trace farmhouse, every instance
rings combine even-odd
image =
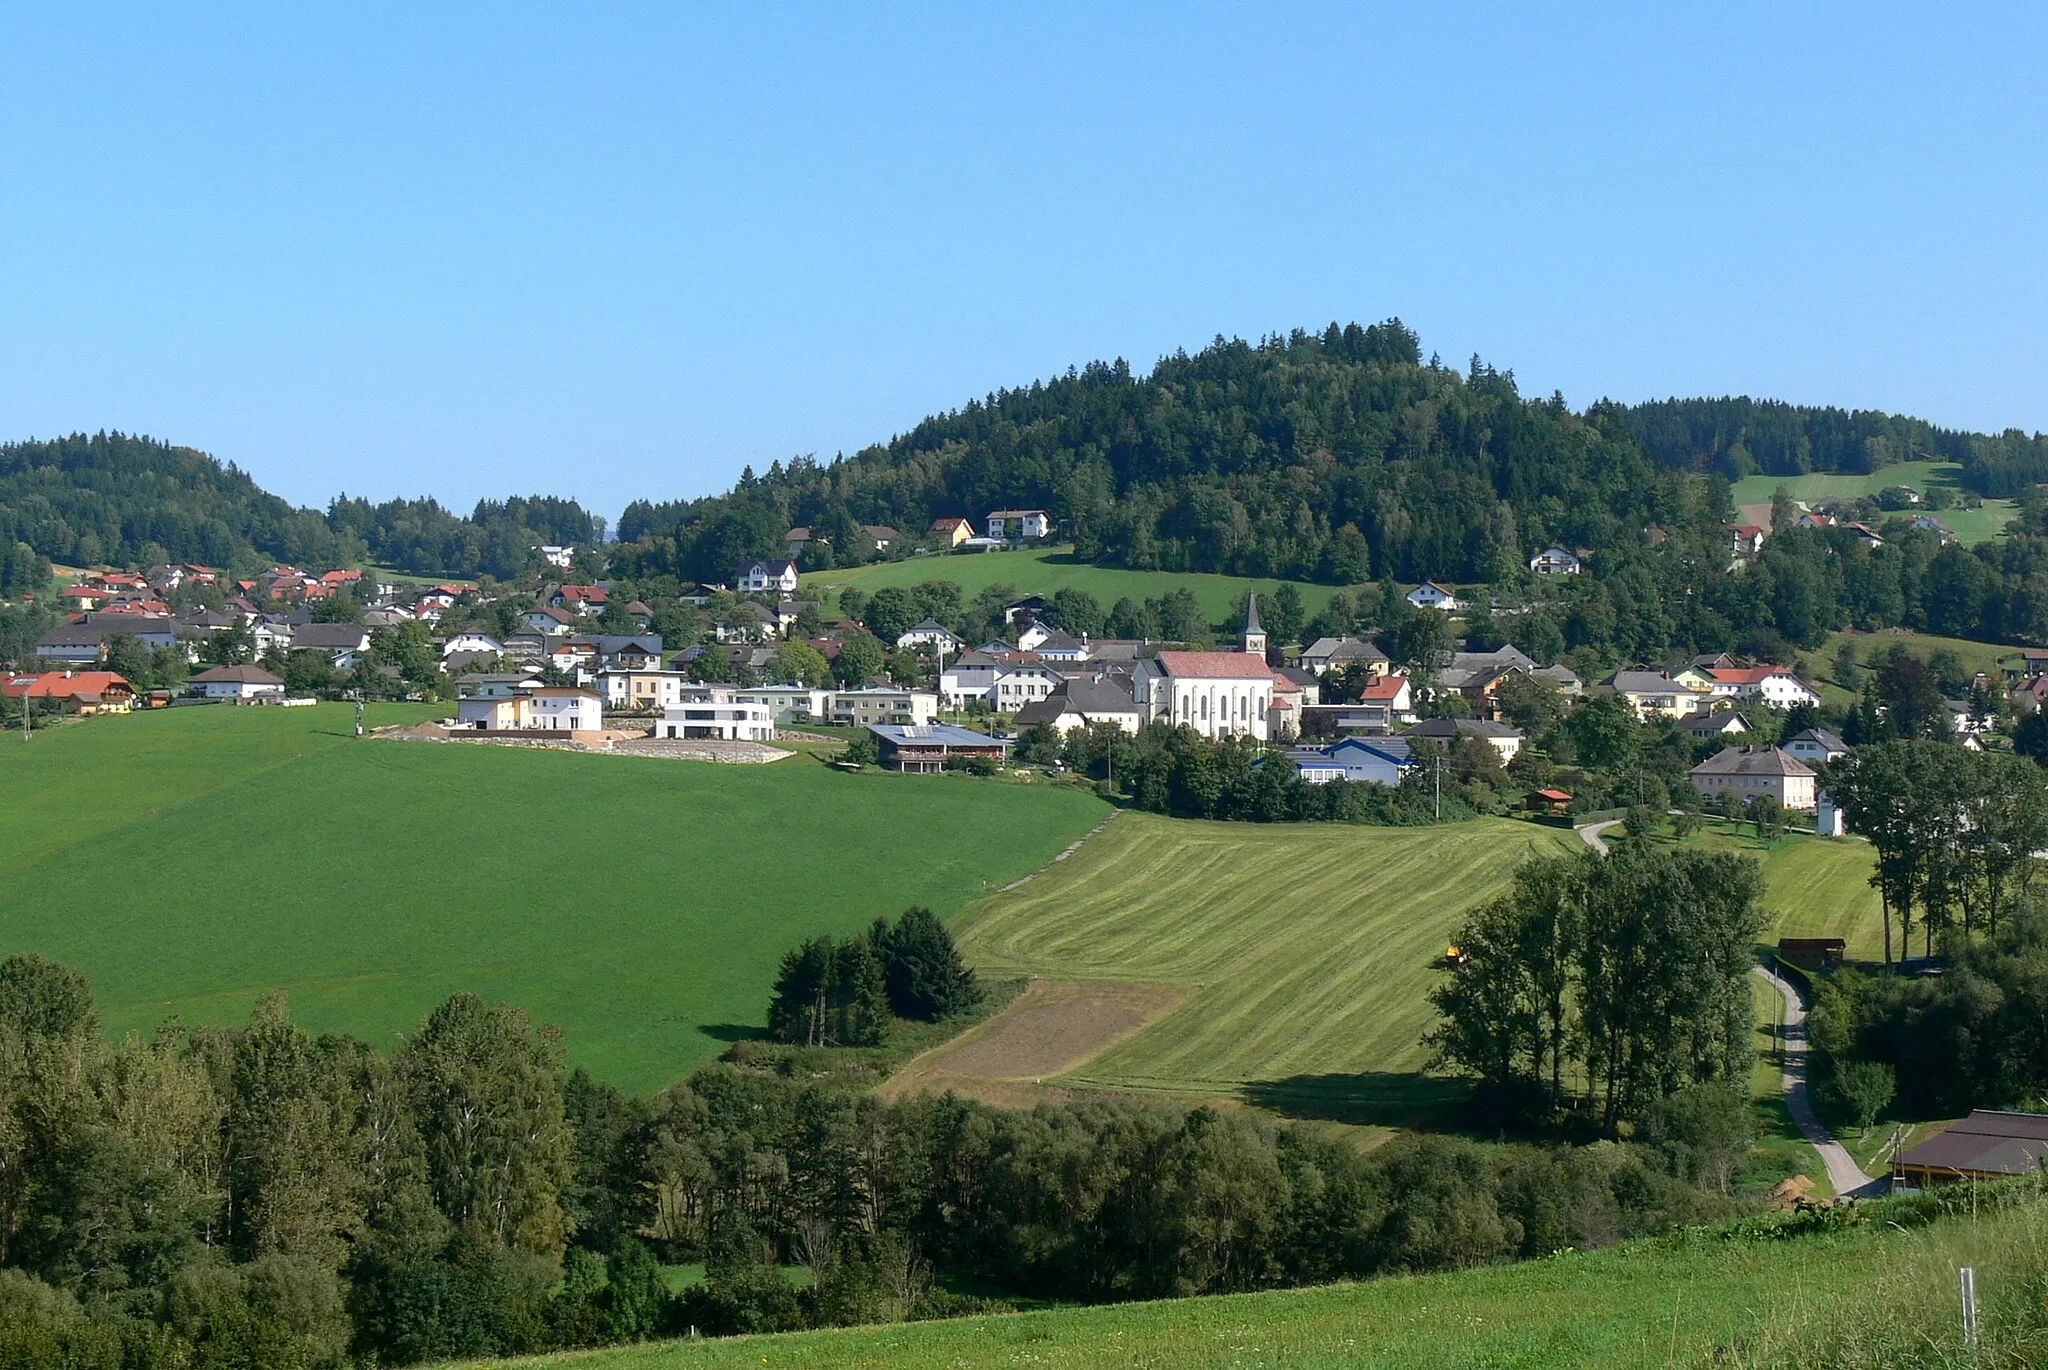
[[[2036,1173],[2048,1153],[2048,1115],[1980,1109],[1896,1157],[1893,1163],[1894,1191],[1968,1180],[2008,1178]]]
[[[1433,609],[1453,613],[1464,607],[1453,591],[1433,581],[1425,581],[1405,596],[1413,607]]]
[[[129,681],[117,673],[104,671],[76,672],[68,670],[10,677],[0,684],[0,695],[39,703],[44,707],[76,712],[82,715],[104,712],[125,713],[133,707],[135,692]]]
[[[189,692],[202,698],[244,700],[283,696],[285,688],[280,678],[257,666],[241,665],[217,667],[191,677],[188,683]]]
[[[1680,720],[1678,726],[1681,731],[1698,740],[1702,740],[1754,732],[1756,728],[1745,715],[1736,710],[1716,710],[1691,715]]]
[[[1774,747],[1728,747],[1687,772],[1695,788],[1708,797],[1731,793],[1744,800],[1768,796],[1787,809],[1810,812],[1816,808],[1816,773],[1801,761]]]
[[[1050,534],[1050,520],[1047,511],[1039,509],[1011,510],[994,510],[988,514],[985,525],[987,538],[1015,541],[1040,540]]]
[[[884,765],[906,772],[931,774],[943,771],[947,759],[975,757],[998,762],[1007,758],[1010,744],[1006,741],[956,726],[937,724],[919,726],[879,724],[869,726],[868,731],[876,738]]]

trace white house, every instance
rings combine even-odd
[[[772,709],[766,704],[738,699],[733,691],[714,690],[695,694],[664,709],[662,720],[655,726],[654,737],[661,739],[702,739],[763,742],[774,740],[776,730]]]
[[[978,649],[963,653],[944,669],[939,681],[940,693],[948,708],[961,709],[970,700],[994,701],[996,682],[1007,668],[1006,659],[990,652]]]
[[[986,521],[986,535],[989,539],[1020,540],[1038,540],[1049,536],[1051,524],[1046,510],[1031,509],[1027,510],[998,510],[990,512]]]
[[[1707,797],[1733,793],[1744,801],[1761,796],[1774,797],[1783,808],[1813,813],[1817,804],[1815,772],[1803,762],[1775,747],[1728,747],[1687,772],[1695,788]]]
[[[572,564],[575,550],[574,546],[554,545],[542,545],[537,549],[547,565],[567,570]]]
[[[1031,702],[1045,699],[1065,679],[1058,671],[1032,658],[1027,659],[1021,653],[1006,668],[997,674],[991,686],[989,700],[999,711],[1012,712]]]
[[[502,655],[505,651],[505,644],[490,634],[472,631],[460,631],[448,637],[441,646],[441,655],[444,659],[454,654],[476,652]]]
[[[1748,700],[1755,699],[1776,707],[1788,709],[1799,705],[1818,706],[1822,701],[1819,693],[1784,667],[1765,666],[1745,668],[1704,668],[1712,684],[1714,696]]]
[[[1134,735],[1145,722],[1145,710],[1114,677],[1065,679],[1045,698],[1026,705],[1017,711],[1016,724],[1019,730],[1042,724],[1062,733],[1103,723],[1111,723]]]
[[[800,722],[823,720],[828,714],[832,690],[798,685],[767,685],[740,688],[733,691],[733,697],[737,702],[762,704],[769,708],[772,716],[777,722]]]
[[[1296,748],[1286,754],[1304,781],[1313,784],[1341,782],[1378,784],[1389,787],[1398,786],[1404,774],[1414,764],[1407,741],[1397,738],[1346,738],[1324,748]]]
[[[863,727],[880,724],[919,726],[931,724],[937,716],[938,696],[932,692],[884,686],[874,686],[860,689],[836,691],[831,694],[828,703],[830,721],[837,725]]]
[[[1019,646],[1047,660],[1069,662],[1079,662],[1088,659],[1089,650],[1086,644],[1057,629],[1040,622],[1035,622],[1019,636]]]
[[[527,728],[544,731],[594,731],[602,728],[603,698],[594,691],[578,687],[542,687],[523,697],[529,702]]]
[[[608,708],[615,710],[665,710],[681,702],[685,691],[691,682],[687,672],[620,668],[601,671],[596,675],[595,683]]]
[[[259,667],[251,665],[217,667],[190,677],[187,691],[202,698],[244,700],[283,696],[286,690],[282,679]]]
[[[920,647],[942,649],[948,653],[956,653],[966,644],[943,625],[932,619],[927,619],[917,624],[897,637],[895,646],[900,649],[912,649]]]
[[[1848,753],[1849,747],[1843,739],[1828,729],[1812,726],[1795,734],[1784,744],[1784,750],[1809,765],[1816,765],[1832,761]]]
[[[1302,667],[1321,677],[1333,668],[1359,664],[1370,674],[1385,675],[1389,668],[1389,658],[1372,642],[1347,636],[1319,638],[1301,653],[1300,662]]]
[[[1528,564],[1529,570],[1540,575],[1576,575],[1583,570],[1582,558],[1568,549],[1552,546],[1530,558]]]
[[[1248,736],[1264,742],[1269,737],[1269,713],[1276,680],[1263,657],[1241,652],[1161,651],[1156,657],[1139,660],[1132,695],[1147,705],[1153,718],[1188,726],[1207,737]]]
[[[783,595],[791,594],[797,589],[799,577],[795,562],[784,559],[764,559],[746,563],[734,572],[735,584],[739,592],[749,594],[774,592]]]
[[[1426,740],[1435,742],[1448,749],[1464,738],[1475,738],[1485,741],[1495,750],[1502,764],[1512,761],[1522,748],[1524,735],[1504,723],[1486,720],[1437,718],[1421,722],[1410,728],[1403,736],[1407,741]]]
[[[1464,606],[1452,591],[1433,581],[1425,581],[1406,596],[1409,603],[1418,608],[1436,609],[1445,612],[1456,612]]]

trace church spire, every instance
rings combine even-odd
[[[1241,636],[1241,651],[1264,658],[1267,644],[1267,635],[1261,623],[1258,612],[1255,592],[1248,594],[1246,618]]]

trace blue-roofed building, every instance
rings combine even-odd
[[[1397,786],[1408,769],[1414,764],[1407,741],[1397,738],[1347,738],[1323,748],[1294,748],[1285,753],[1287,760],[1295,766],[1304,781],[1314,785],[1339,781]]]

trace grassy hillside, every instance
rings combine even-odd
[[[1054,1310],[1026,1314],[783,1335],[664,1343],[520,1362],[576,1370],[704,1370],[831,1365],[849,1370],[963,1370],[1022,1365],[1068,1370],[1269,1366],[1300,1370],[1465,1370],[1577,1370],[1588,1367],[1820,1364],[1911,1366],[1971,1363],[1956,1346],[1954,1265],[1976,1266],[1985,1320],[1986,1365],[2038,1364],[2039,1286],[2044,1219],[2039,1203],[2015,1211],[1947,1219],[1922,1229],[1879,1225],[1788,1241],[1727,1240],[1711,1233],[1499,1267],[1304,1290]],[[1865,1354],[1830,1360],[1854,1347]]]
[[[969,600],[984,587],[1001,582],[1015,585],[1021,594],[1050,595],[1062,588],[1079,588],[1095,596],[1106,610],[1124,596],[1141,601],[1184,588],[1191,590],[1200,600],[1211,622],[1221,622],[1240,596],[1250,590],[1265,595],[1277,590],[1282,581],[1207,574],[1136,571],[1096,566],[1074,560],[1065,548],[981,553],[961,553],[882,563],[846,570],[815,572],[803,577],[804,593],[834,595],[842,587],[857,587],[870,593],[885,586],[907,587],[929,580],[950,580],[960,585]],[[1319,610],[1335,587],[1296,583],[1310,613]]]
[[[346,706],[291,710],[206,708],[97,720],[0,745],[0,899],[7,950],[35,949],[88,971],[112,1030],[146,1029],[173,1012],[192,1022],[240,1019],[263,990],[287,988],[300,1022],[386,1041],[456,989],[512,1002],[565,1029],[572,1060],[629,1089],[653,1089],[705,1061],[761,1016],[777,956],[807,933],[850,930],[916,902],[950,914],[970,898],[1037,867],[1101,818],[1102,804],[1078,792],[939,778],[839,774],[802,757],[767,766],[729,766],[506,748],[354,740]],[[379,705],[372,723],[419,716]]]
[[[1769,504],[1778,485],[1785,485],[1794,499],[1810,503],[1826,497],[1858,498],[1875,495],[1884,488],[1905,485],[1924,491],[1936,486],[1959,488],[1961,465],[1953,462],[1907,462],[1890,465],[1868,474],[1820,473],[1789,477],[1760,475],[1749,476],[1731,487],[1736,505]],[[2018,512],[2012,500],[1985,500],[1979,510],[1950,509],[1934,512],[1966,545],[1997,538]]]
[[[1518,861],[1532,852],[1566,850],[1577,840],[1555,829],[1500,819],[1411,831],[1323,825],[1253,825],[1189,822],[1130,812],[1048,874],[972,909],[961,925],[963,951],[983,970],[1071,980],[1119,980],[1185,985],[1193,990],[1177,1009],[1066,1077],[1076,1083],[1198,1097],[1241,1096],[1286,1111],[1387,1125],[1411,1121],[1444,1096],[1445,1086],[1416,1076],[1425,1054],[1417,1039],[1431,1021],[1424,995],[1434,962],[1463,911],[1504,887]]]
[[[1874,848],[1859,839],[1830,840],[1803,834],[1791,834],[1764,846],[1748,833],[1717,822],[1709,825],[1693,841],[1760,860],[1767,888],[1763,902],[1770,921],[1764,935],[1771,942],[1780,937],[1843,937],[1851,959],[1881,960],[1883,952],[1882,904],[1869,879],[1875,868]]]

